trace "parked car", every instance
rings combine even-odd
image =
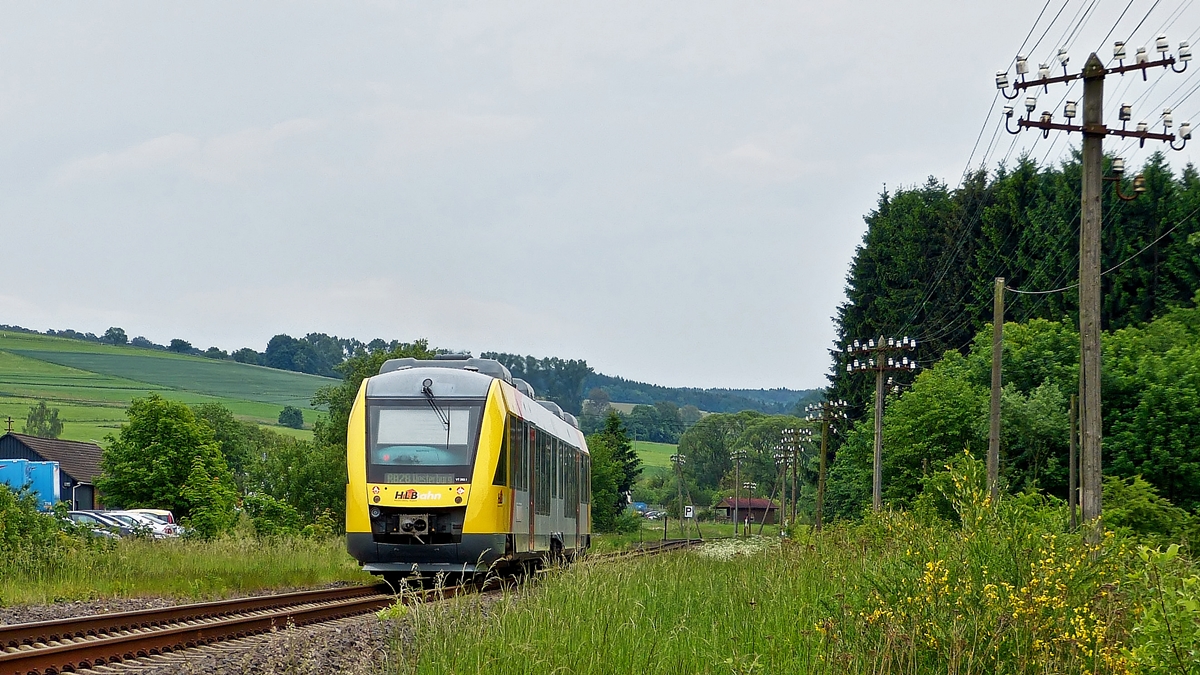
[[[150,515],[166,523],[173,525],[177,524],[174,516],[171,511],[163,509],[126,509],[123,511],[130,513],[137,513]]]
[[[166,533],[164,524],[141,514],[131,513],[120,511],[108,511],[103,514],[110,518],[115,519],[123,523],[137,534],[154,538],[160,539],[175,535]]]
[[[176,537],[183,534],[183,528],[172,523],[173,517],[169,511],[141,509],[132,509],[112,513],[127,515],[146,524],[155,532],[170,537]],[[172,518],[170,521],[159,513],[164,513]]]
[[[89,536],[108,539],[120,539],[119,535],[106,527],[97,523],[79,522],[75,519],[68,516],[63,516],[62,520],[65,525],[74,526],[78,532],[86,532]]]
[[[134,530],[125,524],[96,512],[88,511],[69,511],[68,516],[74,523],[92,528],[106,531],[121,537],[126,537],[135,535]]]

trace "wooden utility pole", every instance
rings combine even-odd
[[[1078,481],[1077,470],[1077,448],[1076,443],[1077,435],[1077,419],[1076,415],[1077,401],[1076,395],[1072,394],[1070,399],[1069,418],[1070,429],[1069,434],[1069,452],[1068,491],[1069,523],[1072,530],[1077,527],[1077,512],[1078,498],[1077,485]]]
[[[739,509],[740,471],[740,462],[745,452],[741,450],[736,450],[731,453],[731,459],[735,460],[734,509],[734,516],[733,521],[735,525],[735,537],[739,524]]]
[[[792,497],[790,517],[791,522],[796,522],[798,501],[797,496],[797,483],[799,450],[799,438],[797,438],[793,448],[791,468],[791,493]]]
[[[829,419],[827,415],[822,415],[822,430],[819,461],[819,469],[816,502],[815,528],[819,533],[823,527],[823,512],[826,483],[827,459],[828,445]]]
[[[1065,74],[1051,77],[1048,68],[1041,67],[1037,78],[1026,78],[1028,66],[1024,56],[1017,57],[1018,81],[1012,83],[1013,95],[1006,93],[1010,83],[1006,71],[997,72],[996,85],[1006,99],[1015,100],[1022,91],[1041,88],[1047,91],[1050,85],[1083,79],[1082,124],[1072,124],[1076,113],[1076,101],[1065,101],[1063,113],[1067,123],[1055,122],[1052,111],[1044,111],[1035,120],[1036,96],[1026,97],[1026,115],[1018,120],[1016,131],[1009,124],[1015,112],[1011,105],[1004,109],[1006,131],[1016,134],[1025,129],[1039,129],[1046,138],[1051,130],[1081,133],[1083,137],[1079,275],[1080,365],[1079,427],[1080,499],[1082,524],[1089,528],[1088,539],[1094,543],[1100,537],[1102,436],[1101,379],[1101,243],[1103,164],[1102,143],[1106,136],[1137,139],[1142,147],[1148,139],[1162,141],[1181,151],[1191,137],[1191,125],[1187,121],[1180,125],[1178,137],[1169,131],[1173,123],[1170,109],[1163,110],[1163,133],[1151,132],[1147,123],[1139,123],[1134,130],[1125,127],[1132,118],[1132,105],[1122,104],[1118,115],[1122,128],[1107,128],[1103,122],[1104,79],[1106,75],[1140,72],[1144,80],[1150,68],[1169,68],[1177,73],[1183,73],[1192,57],[1187,43],[1180,43],[1178,60],[1170,54],[1165,36],[1160,35],[1154,43],[1160,59],[1151,61],[1146,50],[1139,48],[1134,63],[1126,64],[1127,53],[1124,41],[1115,43],[1113,57],[1118,65],[1106,68],[1094,52],[1090,55],[1080,73],[1067,73],[1068,56],[1060,50],[1059,59]],[[1134,180],[1135,195],[1123,196],[1119,190],[1124,159],[1114,158],[1116,196],[1129,201],[1145,190],[1141,176]]]
[[[1082,520],[1098,537],[1101,512],[1101,441],[1102,427],[1100,387],[1101,383],[1100,340],[1101,283],[1102,161],[1102,143],[1105,133],[1102,116],[1105,67],[1093,52],[1084,66],[1082,175],[1082,215],[1080,239],[1079,301],[1082,377],[1081,460]]]
[[[1002,376],[1001,371],[1003,339],[1005,278],[997,276],[994,287],[993,334],[992,347],[991,384],[989,435],[989,441],[987,459],[987,481],[990,498],[994,504],[998,499],[998,481],[1001,417]]]
[[[816,502],[815,529],[821,532],[823,525],[823,511],[826,486],[826,478],[828,459],[828,445],[831,422],[836,419],[845,419],[846,415],[844,411],[847,403],[843,400],[811,404],[806,408],[809,420],[819,420],[821,424],[821,433],[818,480]]]
[[[906,337],[899,339],[881,337],[877,343],[871,339],[865,346],[857,340],[846,348],[848,358],[860,354],[868,357],[865,363],[853,358],[846,366],[847,372],[872,371],[876,373],[876,383],[874,421],[874,439],[872,493],[873,510],[878,511],[882,508],[882,430],[884,395],[884,372],[915,370],[916,363],[907,357],[899,358],[887,356],[891,353],[915,349],[917,342]]]
[[[877,512],[881,509],[882,503],[882,428],[884,393],[884,385],[883,372],[880,368],[876,373],[874,417],[873,473],[872,484],[872,509]]]
[[[682,466],[685,458],[679,453],[672,455],[671,459],[675,465],[677,477],[678,507],[678,511],[681,536],[687,538],[686,531],[686,520],[684,516],[683,481]]]

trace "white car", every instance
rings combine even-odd
[[[162,526],[164,533],[168,536],[181,536],[184,532],[184,528],[176,524],[172,513],[166,510],[148,509],[129,509],[122,512],[135,516],[138,516]]]
[[[134,531],[142,531],[154,538],[159,539],[177,536],[174,532],[168,533],[166,524],[142,514],[122,511],[109,511],[104,514],[125,524]]]

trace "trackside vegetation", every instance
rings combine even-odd
[[[543,582],[492,603],[479,598],[416,606],[408,614],[413,639],[395,642],[389,673],[454,673],[762,673],[1200,673],[1200,575],[1177,546],[1155,549],[1130,536],[1109,532],[1094,546],[1066,527],[1066,510],[1059,500],[1031,492],[1004,496],[995,504],[986,496],[982,464],[963,454],[939,474],[937,494],[908,511],[886,511],[858,522],[842,521],[819,535],[803,530],[782,545],[776,538],[713,542],[701,550],[611,564],[582,564],[550,574]]]
[[[255,529],[244,517],[234,531],[214,541],[195,538],[156,540],[145,538],[114,540],[93,536],[87,529],[71,525],[62,515],[37,512],[35,499],[26,491],[16,492],[0,484],[0,606],[15,604],[41,604],[65,600],[150,596],[190,599],[215,598],[270,589],[316,586],[334,582],[366,582],[370,579],[346,553],[343,538],[336,536],[327,524],[324,528],[310,526],[305,535],[271,535]]]

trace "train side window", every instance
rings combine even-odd
[[[583,495],[582,503],[590,503],[591,492],[590,467],[590,456],[584,455],[582,458],[582,474],[581,478]]]
[[[553,498],[561,498],[561,442],[556,438],[552,440],[552,485],[551,490]]]
[[[566,476],[566,498],[571,512],[575,511],[573,505],[578,503],[577,485],[578,469],[578,458],[576,449],[568,445],[566,448],[566,460],[565,464]]]
[[[514,488],[520,490],[526,490],[528,473],[524,449],[524,440],[526,436],[523,420],[511,416],[509,429],[510,465],[512,469],[511,483]]]
[[[550,489],[551,485],[550,474],[550,437],[540,430],[536,430],[534,434],[536,441],[535,464],[535,513],[547,516],[550,512]]]
[[[559,499],[565,499],[568,486],[566,480],[566,465],[567,459],[566,454],[567,446],[560,440],[557,445],[558,451]]]
[[[503,434],[501,444],[497,466],[493,481],[493,485],[502,486],[507,486],[508,482],[508,465],[510,452],[509,450],[511,434]]]

